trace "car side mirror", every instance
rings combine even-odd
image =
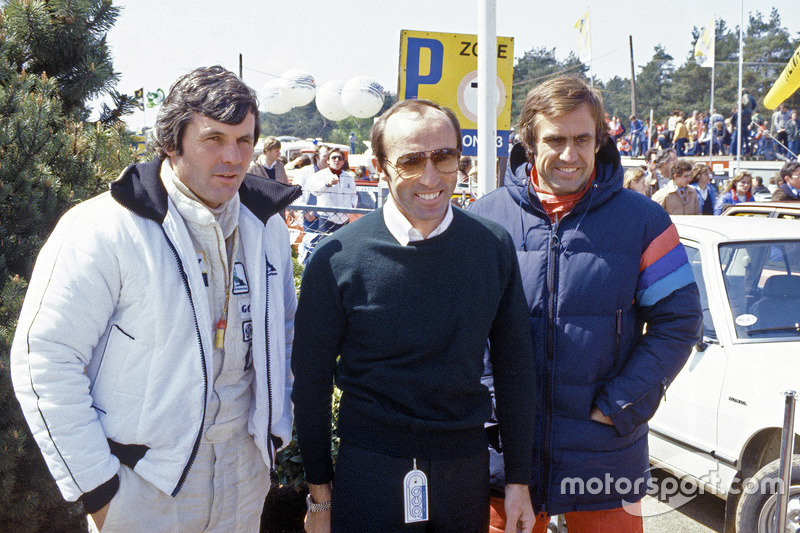
[[[704,339],[701,339],[696,342],[695,347],[696,351],[701,352],[705,351],[709,344],[705,342]]]
[[[702,352],[706,350],[709,344],[719,344],[719,340],[714,337],[709,336],[705,335],[695,343],[695,348],[698,352]]]

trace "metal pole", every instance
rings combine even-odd
[[[711,119],[714,113],[714,98],[715,76],[715,59],[713,60],[711,70],[711,83],[710,104],[708,121],[709,135],[709,149],[708,158],[709,156],[708,164],[712,171],[712,178],[713,176],[713,148],[714,144],[713,141],[715,130],[712,124]]]
[[[497,60],[496,17],[496,0],[479,0],[478,19],[478,132],[478,196],[480,197],[495,189],[497,180],[496,160],[497,114],[496,109],[497,101]]]
[[[743,53],[743,37],[744,15],[744,0],[741,0],[741,9],[739,35],[738,79],[738,90],[739,94],[737,116],[737,146],[736,169],[737,174],[740,171],[741,165],[742,128],[742,85]]]
[[[637,103],[636,99],[635,76],[634,60],[632,39],[632,35],[629,35],[630,58],[631,68],[631,114],[638,118]]]
[[[781,489],[778,495],[776,518],[777,524],[776,531],[781,532],[785,531],[791,482],[792,459],[794,444],[795,391],[787,391],[783,394],[786,396],[785,412],[781,443],[780,460],[780,468],[782,484]]]

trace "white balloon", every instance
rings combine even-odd
[[[321,85],[317,91],[316,98],[316,104],[320,114],[327,119],[333,121],[342,121],[350,115],[344,107],[341,96],[344,83],[342,80],[332,80]]]
[[[266,112],[274,114],[284,114],[292,109],[292,104],[289,98],[289,85],[286,80],[279,78],[266,82],[262,88],[261,95],[261,101],[262,107]]]
[[[316,93],[316,85],[314,77],[309,73],[300,69],[290,69],[282,74],[281,78],[287,81],[289,91],[288,98],[294,107],[304,106],[313,101]]]
[[[358,118],[367,118],[372,117],[378,113],[383,105],[384,101],[384,89],[375,79],[365,76],[357,76],[345,82],[341,95],[342,101],[347,112]]]

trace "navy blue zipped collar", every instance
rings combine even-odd
[[[129,166],[117,180],[111,183],[111,195],[120,204],[138,215],[162,224],[167,214],[168,202],[168,194],[160,178],[161,160],[156,159],[150,162]],[[301,186],[288,185],[247,174],[239,190],[240,201],[265,224],[272,215],[279,213],[302,194]]]

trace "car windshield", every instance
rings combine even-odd
[[[757,339],[761,338],[793,340],[800,338],[800,241],[786,240],[727,244],[719,246],[719,255],[727,296],[735,325],[737,337],[741,339]]]

